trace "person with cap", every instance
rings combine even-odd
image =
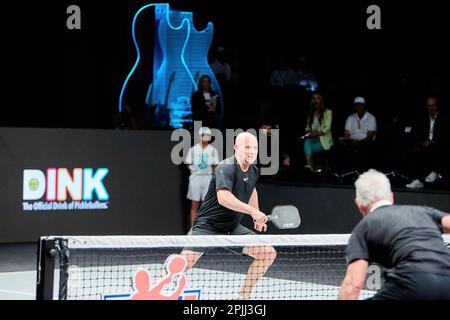
[[[188,151],[184,161],[190,171],[189,182],[187,197],[191,201],[190,216],[190,227],[192,225],[197,213],[200,204],[205,198],[211,179],[213,171],[219,162],[218,151],[210,144],[211,138],[211,130],[207,127],[201,127],[198,132],[200,142],[191,147]]]
[[[355,145],[360,144],[366,142],[374,141],[377,129],[377,125],[376,118],[370,113],[366,109],[366,102],[364,98],[359,96],[354,99],[354,105],[356,112],[348,117],[345,124],[344,137],[345,138],[349,139],[351,143]]]
[[[356,112],[348,117],[346,121],[343,135],[340,139],[339,147],[335,151],[335,155],[336,161],[340,163],[339,167],[346,170],[366,170],[371,166],[373,157],[373,150],[377,129],[377,122],[375,116],[374,116],[366,110],[366,101],[363,97],[359,96],[354,99],[354,107]]]

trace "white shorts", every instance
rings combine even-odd
[[[211,179],[211,175],[191,175],[189,178],[189,184],[187,196],[188,199],[194,201],[202,201],[204,200],[208,190]]]

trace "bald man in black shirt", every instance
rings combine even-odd
[[[364,217],[352,232],[347,251],[347,272],[339,295],[339,299],[357,299],[365,281],[369,262],[375,262],[387,269],[385,273],[385,284],[372,299],[382,300],[391,299],[413,300],[430,299],[450,299],[450,250],[446,246],[442,237],[442,233],[450,233],[450,215],[429,207],[413,206],[393,206],[393,197],[389,181],[384,174],[371,169],[359,177],[355,183],[356,189],[356,205]]]
[[[266,231],[268,217],[259,210],[258,195],[255,187],[259,177],[259,168],[254,164],[258,153],[258,143],[256,137],[245,131],[237,136],[234,148],[235,155],[219,163],[213,174],[206,197],[198,211],[189,235],[251,235],[256,233],[239,224],[245,214],[250,215],[254,222],[254,228],[258,231]],[[241,298],[249,298],[253,289],[257,282],[265,273],[272,264],[276,256],[276,250],[270,246],[248,246],[243,249],[243,253],[250,256],[254,259],[248,270],[244,283],[239,293]],[[185,256],[188,262],[188,268],[192,268],[203,253],[201,249],[184,249],[181,254]]]

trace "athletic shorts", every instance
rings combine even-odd
[[[214,230],[207,228],[203,228],[200,226],[194,226],[189,230],[188,235],[255,235],[256,233],[249,229],[239,224],[235,229],[230,232],[225,232],[218,230]],[[193,247],[191,248],[184,248],[185,250],[189,250],[201,254],[205,253],[208,249],[204,247],[202,248]],[[242,254],[243,247],[239,252],[230,248],[229,250],[235,253]]]
[[[384,286],[369,300],[450,300],[450,275],[439,274],[424,272],[410,272],[406,273],[386,273]]]
[[[189,200],[196,201],[202,201],[204,200],[209,188],[210,181],[212,176],[210,175],[191,175],[189,178],[189,183],[187,197]]]

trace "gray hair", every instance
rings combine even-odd
[[[362,205],[367,206],[377,201],[384,200],[389,200],[391,193],[391,188],[389,180],[384,174],[374,169],[371,169],[364,173],[359,176],[355,183],[356,191],[356,198]]]

